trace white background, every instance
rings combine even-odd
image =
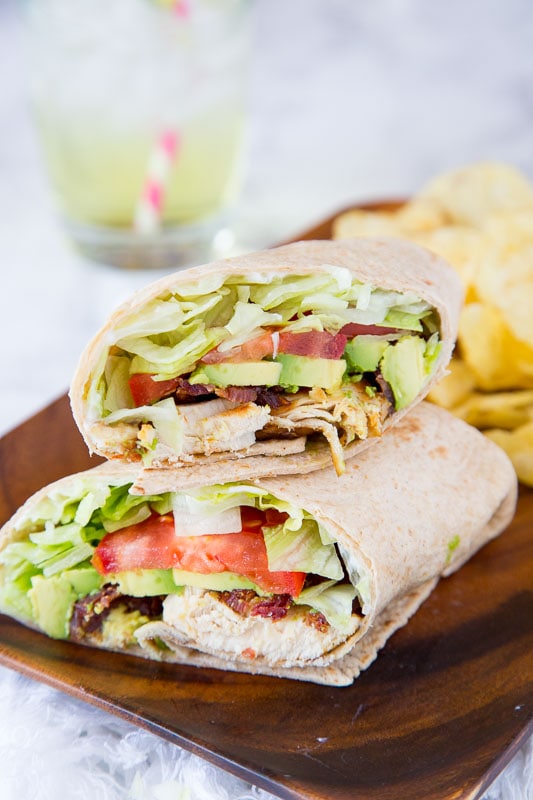
[[[525,0],[255,0],[254,43],[251,73],[251,147],[248,179],[236,217],[241,248],[254,249],[289,237],[334,211],[356,201],[407,196],[435,174],[472,161],[501,160],[515,164],[533,179],[533,2]],[[0,398],[0,434],[65,392],[82,348],[118,302],[155,276],[148,272],[129,273],[82,261],[69,247],[62,234],[44,172],[28,106],[24,31],[15,0],[0,0],[0,347],[3,368]],[[237,798],[242,787],[191,770],[190,762],[177,764],[176,750],[149,735],[131,730],[125,724],[0,669],[0,797],[4,800],[35,797],[127,797],[117,786],[130,780],[135,763],[151,787],[165,778],[159,764],[169,763],[200,791],[205,782],[205,798]],[[531,758],[523,755],[493,796],[520,799],[532,796]],[[101,774],[77,737],[82,727],[105,755]],[[20,784],[20,763],[25,763],[26,784]]]

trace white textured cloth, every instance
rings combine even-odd
[[[0,726],[0,799],[6,800],[155,800],[274,800],[272,795],[236,778],[196,756],[142,729],[4,668],[0,668],[0,719],[9,723]],[[488,790],[483,800],[530,800],[533,796],[533,745],[531,741],[518,752],[509,766]]]

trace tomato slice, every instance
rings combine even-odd
[[[334,334],[324,331],[290,332],[272,332],[266,333],[227,351],[220,351],[217,347],[203,356],[202,362],[210,364],[228,362],[234,362],[257,361],[269,356],[273,356],[277,352],[294,355],[301,355],[313,358],[339,359],[342,355],[347,341],[347,336],[342,333]]]
[[[242,344],[225,351],[221,351],[217,348],[210,351],[201,358],[202,363],[211,364],[227,362],[257,361],[274,354],[274,344],[271,333],[265,333]]]
[[[299,333],[285,332],[279,333],[279,344],[278,348],[279,352],[292,355],[300,355],[312,358],[339,359],[343,354],[347,341],[347,336],[341,333],[336,334],[332,334],[326,331],[308,331]]]
[[[267,553],[261,528],[266,518],[259,511],[242,507],[243,531],[234,533],[186,537],[176,536],[173,515],[154,515],[145,521],[108,534],[102,539],[95,551],[92,561],[94,568],[103,575],[138,569],[168,569],[173,567],[202,574],[220,573],[230,571],[247,577],[268,593],[289,594],[296,598],[302,590],[306,574],[302,572],[273,572],[268,569]]]
[[[348,323],[341,329],[340,333],[345,335],[349,339],[359,335],[380,335],[382,336],[402,332],[397,328],[375,325],[367,325],[356,323]]]
[[[135,373],[130,376],[129,381],[129,385],[135,406],[149,405],[173,393],[178,385],[179,377],[161,381],[154,380],[152,374],[144,373]]]

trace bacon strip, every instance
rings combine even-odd
[[[99,591],[78,600],[74,605],[70,623],[70,638],[75,641],[82,641],[86,635],[95,633],[101,630],[103,623],[113,608],[123,606],[125,611],[129,612],[137,610],[142,615],[154,619],[162,617],[164,596],[142,597],[134,597],[121,594],[117,586],[112,584],[105,584]]]
[[[289,594],[280,594],[265,598],[260,597],[252,590],[241,590],[226,591],[218,593],[220,600],[234,611],[242,616],[258,616],[271,618],[275,621],[282,619],[287,615],[289,608],[294,604]]]

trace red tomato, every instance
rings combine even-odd
[[[276,343],[276,333],[272,332],[266,333],[230,350],[222,351],[216,348],[205,355],[201,360],[208,364],[228,362],[258,361],[268,356],[272,356],[277,352],[295,355],[301,355],[313,358],[339,359],[342,355],[348,338],[343,333],[333,334],[324,331],[306,331],[304,332],[280,332]]]
[[[183,537],[175,535],[173,515],[153,516],[142,522],[106,535],[97,547],[92,560],[94,568],[103,575],[138,569],[160,569],[177,568],[202,574],[221,573],[227,571],[234,572],[249,578],[265,591],[277,594],[288,594],[297,598],[303,587],[305,572],[271,572],[268,568],[267,552],[260,524],[265,521],[260,511],[243,507],[243,531],[236,533]],[[251,529],[246,529],[249,521]]]
[[[399,329],[395,328],[376,325],[365,325],[357,323],[348,323],[342,327],[340,332],[350,339],[359,335],[386,335],[399,332]]]
[[[149,405],[173,393],[176,388],[178,381],[178,377],[167,380],[161,381],[154,380],[152,375],[147,373],[135,373],[129,377],[129,387],[136,407],[144,405]]]
[[[212,364],[224,362],[258,361],[267,356],[271,356],[274,351],[274,346],[271,333],[265,333],[249,341],[225,351],[221,351],[217,348],[213,349],[203,356],[201,360],[203,363]]]
[[[300,355],[312,358],[339,359],[343,354],[347,341],[347,336],[341,333],[335,334],[328,333],[327,331],[308,331],[299,333],[285,332],[279,333],[279,344],[278,349],[280,353],[295,355]]]

